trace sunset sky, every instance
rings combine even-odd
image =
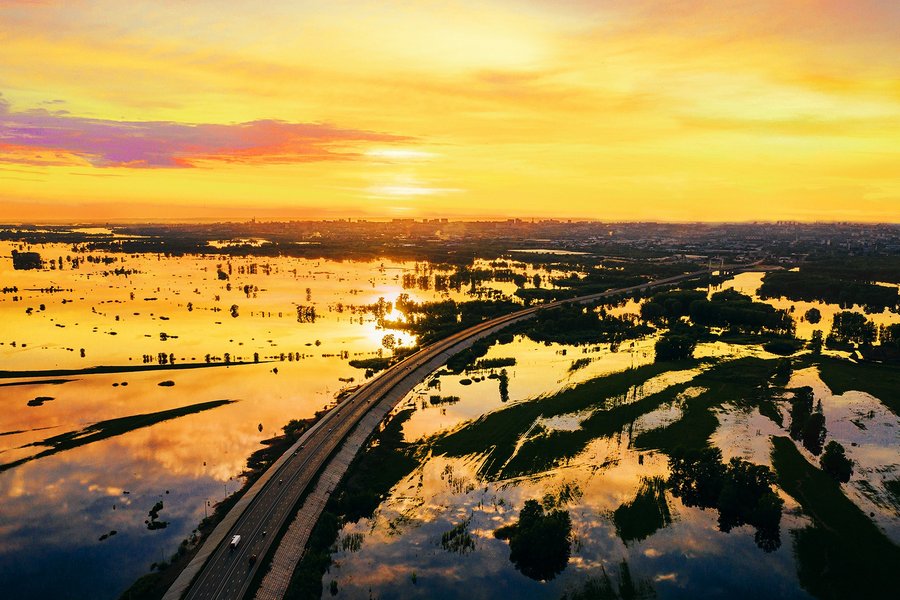
[[[0,5],[0,221],[21,221],[225,218],[568,217],[608,220],[823,220],[900,221],[900,3],[896,0],[514,0],[447,1],[117,0],[1,0]]]

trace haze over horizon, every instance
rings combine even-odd
[[[619,221],[900,221],[900,4],[890,0],[829,0],[708,2],[691,0],[673,5],[662,0],[433,2],[251,2],[147,2],[10,0],[0,8],[0,222],[65,222],[448,217],[452,219],[549,218]]]

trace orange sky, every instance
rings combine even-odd
[[[0,14],[0,221],[119,219],[552,216],[618,220],[729,220],[768,219],[900,221],[900,4],[894,0],[557,0],[252,2],[248,0],[3,1]]]

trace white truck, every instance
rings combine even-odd
[[[241,540],[241,536],[239,535],[234,535],[231,540],[230,545],[231,550],[234,550],[239,544]]]

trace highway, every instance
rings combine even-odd
[[[724,266],[666,278],[642,284],[534,306],[482,322],[419,350],[362,385],[306,432],[296,444],[260,478],[261,487],[248,503],[236,505],[233,512],[243,509],[227,532],[217,529],[206,543],[218,543],[214,550],[203,548],[197,559],[199,572],[190,583],[183,598],[203,600],[241,599],[245,596],[254,577],[277,534],[287,522],[298,503],[328,459],[365,414],[390,391],[407,378],[422,378],[414,371],[445,353],[458,351],[499,328],[533,316],[540,310],[574,302],[585,304],[612,296],[633,293],[697,278],[719,270],[736,271],[757,267],[753,264]],[[166,595],[167,599],[180,598],[190,576],[187,569]],[[242,537],[236,548],[231,548],[229,542],[235,533]],[[201,567],[204,549],[208,555]],[[251,556],[259,557],[251,564]]]

